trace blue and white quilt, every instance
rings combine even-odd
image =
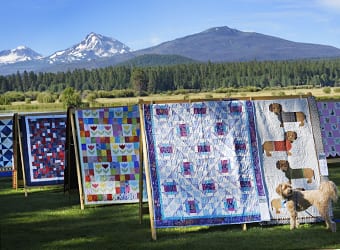
[[[261,169],[260,157],[254,117],[254,107],[251,101],[228,100],[224,101],[210,101],[186,103],[148,104],[143,105],[147,146],[147,154],[149,165],[153,201],[155,228],[179,226],[236,224],[262,221],[270,219]]]

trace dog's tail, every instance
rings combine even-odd
[[[326,196],[330,198],[333,202],[337,202],[338,196],[338,191],[337,187],[335,183],[331,181],[330,181],[321,182],[321,183],[319,188],[322,193]]]

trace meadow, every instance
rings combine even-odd
[[[209,226],[177,228],[157,229],[157,241],[151,239],[150,216],[146,211],[140,224],[139,215],[139,204],[127,204],[87,207],[83,210],[80,209],[79,195],[75,193],[64,193],[63,187],[29,188],[27,197],[25,197],[23,188],[13,189],[11,178],[0,178],[0,250],[23,249],[144,249],[188,249],[192,248],[196,250],[219,249],[329,249],[340,249],[340,199],[333,207],[334,218],[337,220],[338,232],[332,233],[326,230],[323,222],[301,225],[299,229],[291,231],[288,225],[262,225],[258,223],[247,224],[247,230],[243,231],[241,225]],[[258,93],[238,93],[228,97],[226,94],[206,93],[187,95],[161,95],[145,97],[144,100],[155,100],[159,99],[176,100],[196,98],[211,98],[265,96],[282,96],[282,92],[278,90]],[[2,111],[21,112],[38,112],[50,110],[64,110],[61,104],[42,105],[37,103],[14,103]],[[96,100],[95,105],[106,106],[139,102],[137,98],[102,98]],[[329,163],[329,177],[340,187],[340,162]],[[284,95],[301,95],[310,92],[317,97],[326,95],[321,89],[285,91]]]
[[[127,204],[87,207],[83,210],[80,210],[79,195],[75,193],[64,193],[63,187],[32,188],[28,190],[28,197],[24,196],[24,190],[20,188],[17,190],[12,188],[11,178],[1,178],[0,183],[0,250],[21,249],[146,249],[188,249],[192,248],[196,250],[219,249],[329,249],[340,249],[340,201],[333,206],[334,217],[337,222],[338,230],[335,234],[326,230],[323,222],[308,224],[302,224],[299,229],[291,231],[288,225],[263,225],[256,223],[247,224],[247,230],[243,231],[241,225],[211,226],[157,229],[157,240],[153,241],[151,237],[150,220],[148,213],[144,213],[141,224],[139,218],[139,204]],[[340,187],[340,163],[331,163],[329,169],[329,177]]]
[[[246,98],[246,99],[266,97],[278,97],[307,95],[311,94],[318,99],[323,100],[331,99],[336,100],[340,100],[340,92],[338,87],[334,88],[326,87],[328,88],[318,88],[278,88],[266,89],[256,92],[241,90],[233,92],[198,92],[192,93],[184,91],[184,93],[180,91],[173,93],[164,93],[156,94],[140,97],[117,97],[113,98],[97,97],[90,100],[86,97],[82,99],[83,105],[91,107],[106,107],[123,105],[136,104],[141,100],[146,101],[171,100],[190,100],[205,99],[220,98],[224,99],[233,98]],[[66,108],[60,100],[50,103],[39,103],[36,99],[28,102],[24,101],[15,101],[6,105],[0,105],[0,113],[17,113],[28,112],[32,113],[36,112],[59,111],[66,111]],[[96,95],[95,92],[90,92],[90,96]],[[103,91],[108,95],[110,91],[107,92]]]

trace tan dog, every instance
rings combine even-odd
[[[274,211],[275,209],[276,214],[280,214],[280,209],[284,207],[285,207],[286,200],[284,200],[281,198],[276,198],[271,200],[271,207]],[[306,189],[302,188],[298,188],[297,190],[303,191]]]
[[[278,103],[273,103],[269,105],[269,111],[274,112],[272,113],[276,114],[281,124],[280,123],[280,127],[282,127],[284,126],[284,122],[298,122],[300,123],[299,126],[304,126],[305,118],[306,120],[306,115],[302,112],[284,112],[282,109],[282,105]]]
[[[303,191],[295,189],[288,183],[279,184],[276,189],[276,192],[283,198],[287,200],[286,207],[290,214],[290,230],[297,228],[299,224],[297,217],[297,212],[303,211],[311,206],[315,206],[318,210],[321,216],[325,221],[327,229],[329,229],[333,232],[336,232],[336,224],[331,218],[329,208],[331,204],[331,201],[336,202],[338,198],[338,192],[337,187],[334,182],[330,181],[326,181],[321,183],[318,190],[309,190]]]
[[[290,149],[292,148],[292,144],[297,138],[297,133],[294,131],[289,131],[285,132],[285,140],[281,141],[265,141],[262,146],[263,150],[266,154],[266,156],[270,156],[272,155],[271,152],[274,151],[286,151],[288,155],[291,155]]]
[[[307,179],[307,183],[312,183],[312,179],[314,178],[314,170],[310,168],[304,168],[292,169],[290,166],[289,162],[286,160],[278,160],[276,163],[276,165],[277,169],[282,170],[285,174],[289,181],[289,183],[291,183],[291,179],[298,179],[305,178]]]

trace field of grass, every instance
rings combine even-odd
[[[205,92],[181,94],[157,94],[148,96],[140,97],[111,98],[99,98],[95,99],[95,102],[89,105],[93,107],[112,106],[134,104],[138,103],[141,99],[145,101],[174,100],[208,99],[217,98],[245,98],[270,97],[281,97],[295,95],[306,95],[310,93],[317,98],[340,100],[340,93],[336,92],[333,90],[327,95],[322,88],[305,89],[301,88],[302,89],[286,89],[264,90],[257,92],[241,92],[225,93]],[[5,113],[40,112],[55,111],[66,111],[66,108],[58,101],[54,103],[38,103],[36,100],[29,103],[23,102],[14,102],[9,105],[0,105],[0,114]],[[83,100],[83,102],[87,102],[87,100]]]
[[[289,231],[289,225],[262,226],[257,223],[247,224],[247,231],[242,231],[241,225],[157,229],[157,241],[152,241],[151,235],[149,215],[145,214],[140,225],[139,220],[139,204],[127,204],[91,207],[84,210],[80,209],[78,194],[65,194],[62,187],[50,188],[34,188],[29,190],[28,197],[25,197],[22,189],[15,190],[11,188],[12,184],[10,178],[1,178],[0,183],[0,249],[26,249],[128,249],[193,249],[197,250],[220,249],[340,249],[340,201],[336,203],[333,210],[335,219],[337,220],[338,232],[332,233],[326,230],[324,223],[302,224],[298,230]],[[340,163],[333,163],[329,169],[330,178],[340,187]]]
[[[281,97],[295,95],[307,95],[311,93],[314,97],[327,99],[329,98],[340,99],[340,94],[333,91],[329,94],[324,93],[323,88],[316,88],[312,89],[293,89],[271,90],[265,90],[258,92],[246,92],[224,93],[203,92],[199,93],[180,94],[172,95],[164,94],[160,94],[152,95],[144,97],[122,98],[97,98],[96,101],[97,105],[124,104],[133,104],[138,103],[139,98],[145,101],[171,100],[181,100],[200,99],[223,98],[245,98],[268,97],[272,97],[279,96]]]

